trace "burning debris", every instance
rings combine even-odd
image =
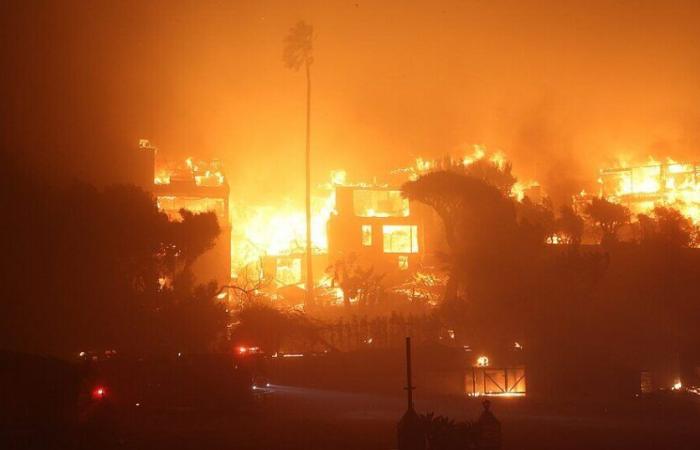
[[[232,202],[231,220],[234,225],[232,239],[232,257],[234,277],[248,266],[257,265],[266,257],[280,257],[301,254],[307,246],[305,230],[306,222],[303,205],[297,204],[290,199],[285,199],[281,205],[250,205],[235,201]],[[323,189],[312,197],[312,247],[315,254],[322,254],[327,252],[328,245],[326,224],[333,211],[335,192]]]
[[[225,176],[223,175],[221,162],[216,159],[209,161],[195,161],[191,156],[185,159],[184,164],[172,164],[165,162],[158,163],[155,169],[154,180],[154,184],[159,185],[168,185],[172,183],[178,183],[194,181],[197,186],[206,186],[213,187],[225,185]]]
[[[634,213],[649,213],[657,206],[671,207],[678,210],[695,224],[700,223],[700,185],[698,181],[700,166],[696,163],[680,163],[668,158],[663,162],[652,159],[646,164],[638,166],[625,166],[602,170],[598,181],[600,185],[600,196],[610,201],[624,205]]]

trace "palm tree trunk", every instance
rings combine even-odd
[[[310,70],[310,65],[307,61],[306,66],[307,90],[307,106],[306,129],[306,149],[305,153],[306,167],[306,185],[305,190],[306,212],[306,267],[307,271],[306,280],[306,288],[305,307],[313,306],[314,298],[314,292],[313,294],[314,285],[312,255],[311,210],[311,178],[310,155],[310,112],[311,100],[310,93],[311,89]]]

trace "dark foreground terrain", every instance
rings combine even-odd
[[[326,371],[306,371],[304,386],[290,380],[294,370],[277,371],[271,380],[258,372],[265,361],[253,358],[232,359],[221,355],[185,356],[167,360],[144,360],[110,359],[103,362],[70,363],[54,359],[6,353],[0,376],[0,449],[169,449],[213,450],[218,449],[396,449],[397,424],[407,407],[400,379],[385,384],[386,376],[373,367],[355,377],[327,370],[329,361],[311,358]],[[578,400],[565,403],[539,403],[535,397],[491,397],[492,411],[501,422],[503,449],[637,449],[700,449],[700,397],[689,392],[667,390],[647,397],[633,397],[626,400]],[[483,410],[481,399],[436,391],[430,377],[422,377],[414,396],[417,413],[433,413],[460,421],[477,419]],[[346,374],[361,363],[344,365]]]
[[[40,432],[17,430],[4,430],[4,448],[41,449],[47,448],[198,449],[388,449],[396,447],[396,423],[406,406],[399,392],[395,396],[346,392],[273,385],[263,393],[258,392],[256,400],[251,404],[239,407],[237,411],[193,410],[184,409],[167,411],[149,410],[145,405],[126,411],[113,411],[98,420],[80,426]],[[493,401],[493,411],[503,424],[503,448],[512,449],[700,449],[700,429],[696,402],[692,399],[673,398],[637,400],[611,407],[589,406],[585,408],[536,406],[521,398],[504,398]],[[476,419],[482,409],[479,400],[460,397],[423,397],[417,392],[416,409],[420,412],[431,411],[457,419]]]

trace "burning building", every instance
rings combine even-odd
[[[215,247],[196,262],[196,274],[200,280],[214,279],[221,284],[229,284],[232,278],[239,284],[268,288],[273,291],[294,286],[302,288],[306,281],[306,247],[311,244],[316,286],[326,288],[333,285],[327,269],[337,261],[352,255],[358,266],[371,269],[388,283],[401,284],[424,266],[432,266],[431,252],[443,250],[445,245],[440,220],[429,207],[404,199],[399,186],[404,182],[428,172],[455,166],[466,167],[478,161],[487,161],[499,170],[510,170],[504,156],[498,152],[489,155],[482,146],[474,146],[473,153],[457,160],[416,160],[414,166],[395,170],[385,176],[392,184],[348,182],[345,170],[333,171],[328,182],[316,186],[311,198],[311,243],[306,242],[306,219],[301,202],[288,198],[273,204],[256,204],[231,200],[229,186],[218,161],[199,161],[189,158],[182,164],[167,164],[157,155],[157,151],[147,140],[141,140],[139,153],[143,185],[155,194],[159,208],[178,221],[180,208],[196,212],[212,211],[217,215],[222,231]],[[539,197],[539,186],[515,184],[511,193],[516,199],[525,195]]]
[[[599,180],[601,196],[614,202],[622,204],[629,208],[633,213],[646,213],[650,211],[657,205],[672,206],[680,211],[695,223],[700,222],[700,184],[698,178],[700,171],[700,166],[696,163],[680,163],[670,160],[663,162],[652,160],[648,164],[638,166],[607,169],[601,171]]]
[[[336,213],[328,221],[328,251],[330,260],[335,260],[351,254],[356,254],[361,262],[374,267],[381,273],[390,273],[400,271],[415,271],[421,260],[425,244],[422,224],[418,215],[413,211],[409,200],[403,197],[400,190],[387,187],[359,187],[338,185],[336,189]]]
[[[260,286],[272,289],[305,283],[306,279],[306,219],[302,203],[289,198],[285,198],[273,204],[261,204],[232,201],[232,217],[235,224],[232,236],[232,275],[240,284]],[[317,284],[327,263],[326,257],[328,246],[326,226],[334,207],[334,191],[330,183],[314,190],[311,199],[311,221],[312,229],[311,244]]]
[[[195,161],[190,157],[182,164],[166,164],[156,159],[157,149],[146,140],[141,140],[139,145],[142,156],[142,167],[139,172],[147,173],[150,165],[150,184],[145,187],[154,194],[159,209],[168,215],[171,220],[180,220],[179,210],[184,209],[194,213],[212,212],[216,214],[221,231],[213,248],[202,255],[194,264],[193,271],[198,280],[203,281],[215,280],[219,285],[229,285],[231,277],[231,226],[229,218],[229,186],[219,161],[215,160],[209,162]]]
[[[331,266],[351,255],[358,266],[373,269],[373,273],[388,276],[387,281],[399,281],[410,276],[418,267],[425,252],[424,228],[420,205],[411,205],[402,195],[400,189],[377,183],[352,183],[347,181],[345,171],[339,170],[331,173],[330,180],[316,187],[311,197],[312,253],[316,287],[320,289],[317,295],[334,297],[339,295],[333,283]],[[289,201],[275,207],[256,205],[234,205],[233,212],[237,226],[234,230],[232,256],[235,276],[243,283],[252,280],[265,280],[264,287],[276,290],[288,299],[301,294],[293,291],[292,286],[303,287],[306,283],[306,254],[305,219],[302,207]]]

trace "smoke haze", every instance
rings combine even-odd
[[[700,93],[700,5],[694,1],[576,2],[553,3],[515,1],[369,2],[357,1],[57,2],[5,2],[3,17],[3,66],[10,81],[3,86],[4,148],[28,155],[39,171],[59,179],[78,177],[97,182],[129,181],[128,154],[142,137],[152,140],[166,157],[217,157],[223,159],[234,194],[242,198],[275,198],[303,191],[304,75],[287,70],[282,63],[283,37],[297,20],[304,19],[315,28],[315,60],[312,70],[312,140],[315,181],[323,181],[330,169],[343,168],[356,178],[410,164],[414,158],[466,153],[473,143],[504,151],[520,178],[539,180],[557,199],[595,184],[596,171],[622,157],[633,161],[652,156],[697,160]]]

